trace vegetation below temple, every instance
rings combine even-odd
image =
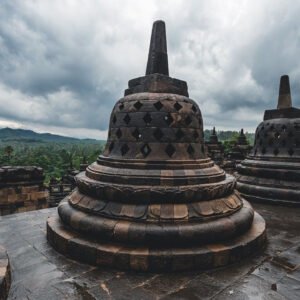
[[[43,168],[46,176],[45,182],[48,183],[51,177],[60,178],[71,168],[79,169],[80,164],[84,162],[90,163],[96,160],[97,156],[103,151],[105,145],[105,141],[90,139],[79,139],[50,134],[48,133],[40,134],[30,130],[4,128],[0,130],[0,165],[36,165]],[[225,148],[229,148],[234,142],[238,135],[238,131],[217,131],[219,141],[224,142]],[[254,134],[250,133],[245,133],[250,144],[253,145]],[[204,130],[205,140],[209,140],[210,130]]]
[[[65,174],[68,169],[79,169],[80,164],[84,162],[90,163],[96,160],[97,156],[102,152],[105,144],[105,141],[91,139],[79,139],[50,134],[48,133],[40,134],[30,130],[4,128],[0,130],[0,165],[34,165],[42,167],[46,176],[45,183],[48,183],[51,177],[59,179]]]

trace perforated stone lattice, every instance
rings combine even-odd
[[[186,158],[196,157],[201,158],[204,156],[204,147],[192,145],[203,142],[203,125],[200,111],[193,102],[184,98],[183,100],[178,100],[166,99],[155,101],[149,99],[133,101],[120,101],[115,106],[111,123],[106,151],[107,155],[113,154],[127,157],[138,158],[142,154],[143,158],[150,157],[150,154],[155,155],[158,150],[153,144],[160,143],[165,143],[164,152],[170,158],[174,157],[175,153],[179,154],[185,152]],[[133,145],[134,142],[139,144],[140,146]]]
[[[274,120],[266,121],[261,123],[256,130],[255,141],[254,147],[250,155],[260,156],[299,156],[300,152],[300,123],[296,121],[287,122],[285,118],[284,124],[278,120]]]

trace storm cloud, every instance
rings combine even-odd
[[[28,0],[24,1],[2,0],[0,6],[0,126],[21,127],[80,137],[106,138],[106,134],[111,110],[115,102],[121,97],[129,79],[144,75],[152,23],[157,19],[166,20],[167,29],[170,76],[188,81],[190,98],[198,102],[203,115],[206,129],[215,126],[219,129],[238,129],[242,127],[249,131],[253,131],[262,118],[265,109],[276,107],[279,79],[282,74],[290,75],[293,102],[294,106],[299,106],[300,86],[300,63],[298,56],[300,45],[300,4],[296,1],[262,0],[242,1],[156,0],[92,1]]]

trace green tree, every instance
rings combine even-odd
[[[4,149],[4,151],[8,159],[8,161],[10,161],[12,156],[12,154],[14,151],[13,147],[11,145],[7,145]]]

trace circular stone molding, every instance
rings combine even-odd
[[[61,221],[58,216],[50,217],[47,222],[47,236],[48,240],[57,251],[74,259],[87,263],[100,266],[110,266],[119,269],[127,270],[164,272],[169,271],[177,271],[214,268],[223,266],[237,262],[261,250],[266,241],[265,221],[259,214],[255,213],[251,228],[244,234],[235,238],[222,242],[184,248],[174,248],[170,247],[158,248],[153,247],[121,245],[123,243],[113,243],[104,241],[100,243],[92,239],[88,239],[87,235],[81,235],[67,228]]]

